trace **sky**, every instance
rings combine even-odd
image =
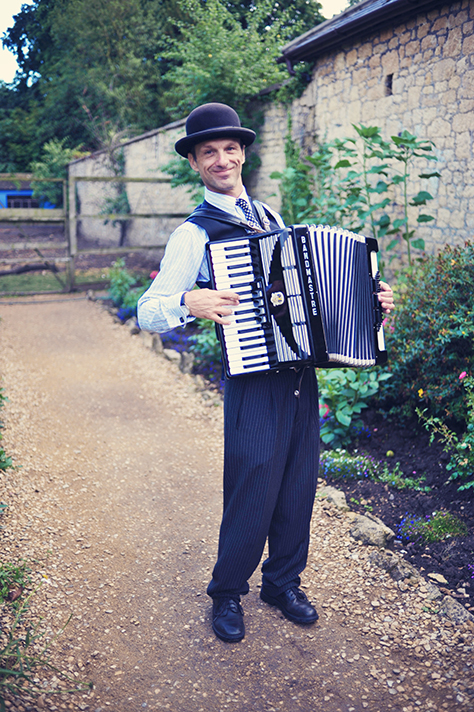
[[[30,0],[0,0],[0,39],[7,29],[13,25],[13,16],[20,11],[22,4],[31,4]],[[14,77],[16,69],[16,63],[14,55],[10,52],[2,48],[0,42],[0,80],[7,82],[11,82]],[[323,8],[322,14],[328,19],[346,9],[347,4],[347,0],[320,0]]]

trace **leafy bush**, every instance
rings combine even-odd
[[[188,341],[189,345],[189,350],[195,355],[195,363],[199,371],[205,372],[206,378],[212,382],[222,386],[223,370],[221,355],[221,347],[216,332],[216,325],[212,320],[202,319],[197,319],[195,324],[198,331],[190,336]]]
[[[456,536],[463,536],[467,534],[467,527],[459,518],[448,512],[438,511],[424,517],[415,517],[408,515],[402,519],[398,529],[399,536],[405,541],[409,541],[420,544],[442,541],[448,538]]]
[[[115,306],[119,308],[118,316],[123,319],[136,315],[136,311],[138,300],[148,288],[152,280],[146,279],[141,286],[134,286],[139,281],[144,281],[132,273],[126,268],[124,259],[120,258],[115,261],[109,271],[109,277],[110,281],[109,290],[109,294]]]
[[[382,382],[390,378],[390,374],[375,370],[358,370],[347,368],[335,369],[318,369],[318,381],[320,401],[321,433],[321,441],[333,448],[348,446],[360,433],[364,426],[361,419],[357,417],[369,405],[368,400],[378,392]]]
[[[331,451],[325,451],[321,453],[319,475],[324,478],[341,479],[368,479],[390,485],[399,490],[412,489],[416,491],[428,492],[430,488],[422,484],[425,478],[423,476],[417,479],[404,475],[400,469],[400,465],[398,462],[391,471],[387,464],[376,461],[373,457],[355,454],[351,455],[344,448]]]
[[[428,415],[448,420],[454,427],[463,427],[468,415],[463,386],[458,376],[462,372],[474,372],[474,243],[468,242],[462,247],[446,247],[436,258],[428,256],[407,274],[397,299],[397,307],[393,316],[386,320],[387,347],[389,354],[388,370],[392,376],[384,391],[386,398],[378,400],[382,406],[398,417],[407,419],[415,416],[416,408],[425,408]]]
[[[216,334],[216,326],[214,321],[206,319],[198,319],[197,324],[199,331],[189,337],[190,349],[195,355],[198,362],[209,361],[220,361],[221,357],[221,349],[219,341]]]
[[[393,236],[384,251],[389,252],[397,246],[405,246],[408,265],[412,264],[412,249],[424,250],[424,241],[416,236],[416,226],[433,220],[432,215],[418,212],[433,198],[427,190],[420,190],[414,195],[409,195],[413,169],[422,170],[416,177],[424,181],[441,176],[438,172],[428,170],[427,162],[437,160],[432,142],[426,139],[419,139],[405,130],[388,141],[381,136],[379,128],[353,125],[356,136],[326,142],[321,141],[312,156],[305,156],[292,138],[290,120],[285,148],[286,168],[281,172],[272,173],[271,178],[280,180],[283,218],[287,224],[302,223],[320,223],[340,226],[380,238],[386,235]]]
[[[466,372],[462,372],[459,377],[466,389],[467,393],[468,422],[465,434],[461,437],[448,428],[442,420],[432,416],[428,418],[425,414],[426,410],[417,409],[417,413],[427,430],[431,431],[430,445],[436,436],[445,444],[444,451],[451,455],[450,461],[445,468],[451,473],[450,480],[461,479],[465,481],[457,488],[462,490],[474,487],[474,378],[467,376]]]

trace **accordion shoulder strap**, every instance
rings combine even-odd
[[[186,220],[194,223],[205,229],[209,236],[210,241],[212,241],[230,237],[230,231],[236,235],[252,233],[256,232],[246,222],[231,214],[219,209],[204,201],[193,212]],[[251,203],[257,218],[264,232],[273,229],[278,229],[279,227],[272,215],[268,213],[264,205],[258,201],[254,200]]]

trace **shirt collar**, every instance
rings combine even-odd
[[[206,201],[215,207],[228,213],[236,215],[240,218],[240,213],[238,213],[235,205],[236,201],[235,197],[211,191],[206,187],[204,197]],[[242,198],[249,202],[249,197],[244,187],[242,192],[238,198]]]

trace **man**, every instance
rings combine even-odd
[[[317,483],[319,450],[319,415],[317,385],[314,368],[307,367],[245,376],[226,380],[224,401],[224,509],[220,532],[218,556],[207,591],[213,600],[213,629],[218,638],[227,642],[241,641],[245,634],[241,596],[249,592],[248,580],[258,565],[268,538],[269,555],[262,565],[261,600],[279,608],[288,619],[298,624],[312,624],[319,616],[300,588],[300,574],[306,566],[310,522]],[[254,142],[255,132],[242,127],[237,113],[227,105],[212,103],[195,108],[186,121],[186,136],[176,143],[175,148],[199,174],[205,186],[205,202],[170,237],[158,276],[138,303],[138,318],[141,328],[157,332],[167,331],[196,317],[211,319],[220,324],[228,324],[234,308],[239,305],[239,295],[231,290],[210,290],[209,271],[205,255],[205,243],[210,240],[284,227],[281,217],[262,204],[251,202],[243,185],[241,173],[245,158],[245,148]],[[393,295],[388,285],[383,284],[380,300],[385,312],[393,308]],[[195,283],[202,289],[193,290]]]

